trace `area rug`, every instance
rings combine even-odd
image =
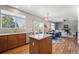
[[[64,39],[61,39],[57,40],[53,39],[52,42],[53,43],[59,44],[60,43],[64,43]]]

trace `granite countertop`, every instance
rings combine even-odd
[[[9,35],[18,34],[25,33],[27,32],[17,32],[15,33],[1,33],[0,36]]]
[[[29,35],[29,37],[39,40],[40,40],[47,37],[52,36],[48,34],[35,34],[33,35]]]

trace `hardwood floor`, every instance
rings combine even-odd
[[[77,53],[77,49],[76,42],[74,38],[64,38],[63,37],[64,41],[65,42],[57,44],[53,43],[52,48],[52,53],[55,54],[66,54]]]
[[[16,48],[12,49],[2,53],[3,54],[29,54],[29,44]]]
[[[63,43],[59,43],[55,44],[57,43],[52,43],[52,54],[72,54],[79,53],[79,49],[76,44],[76,40],[73,38],[63,38],[64,42]],[[23,46],[10,50],[7,51],[2,53],[3,54],[29,54],[29,44]]]

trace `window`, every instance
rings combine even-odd
[[[10,14],[6,13],[8,14],[4,13],[1,12],[1,18],[0,22],[1,28],[24,28],[26,24],[25,21],[25,19],[19,16],[13,15],[12,15],[9,13]],[[5,12],[5,11],[4,10],[4,12]]]
[[[2,28],[15,28],[15,21],[12,16],[7,15],[3,15],[2,13],[1,17],[2,23]]]
[[[33,27],[34,33],[44,33],[44,23],[36,21],[33,23],[33,25],[34,29]]]
[[[13,17],[13,18],[15,21],[15,27],[18,28],[24,28],[26,25],[25,19],[20,17]]]
[[[54,30],[55,30],[55,24],[53,23],[51,23],[51,31]]]

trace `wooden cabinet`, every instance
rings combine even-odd
[[[0,52],[2,52],[6,50],[14,48],[22,45],[26,44],[26,34],[24,33],[20,34],[16,34],[6,35],[0,36]]]
[[[26,43],[26,34],[19,34],[17,35],[16,35],[19,47],[21,45],[27,44]]]
[[[30,37],[30,45],[29,50],[30,48],[30,53],[35,54],[51,54],[52,52],[52,40],[50,36],[49,37],[43,38],[40,40],[38,40],[32,37]]]
[[[18,46],[20,46],[26,44],[26,34],[15,34],[13,35],[9,35],[8,38],[8,49],[14,48]]]
[[[51,37],[47,37],[39,41],[39,45],[40,49],[39,48],[40,54],[48,54],[52,53],[52,38]]]
[[[8,49],[14,48],[18,46],[18,42],[16,36],[17,35],[8,35]]]
[[[7,36],[0,36],[0,52],[7,50]]]
[[[33,38],[30,38],[30,53],[34,54],[32,53],[37,54],[39,53],[39,41]]]

